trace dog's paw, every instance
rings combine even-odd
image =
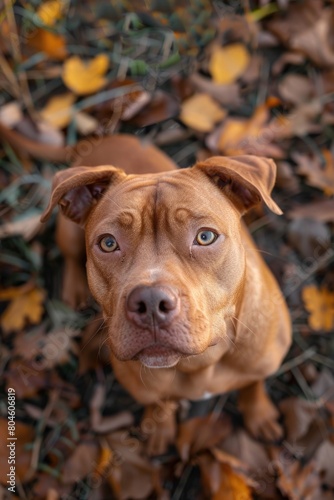
[[[151,405],[146,408],[141,423],[141,430],[146,437],[146,451],[149,456],[155,456],[164,454],[167,450],[169,446],[175,442],[177,429],[175,413],[177,408],[175,403],[168,402],[163,404]]]
[[[283,437],[283,427],[278,423],[279,413],[273,404],[269,400],[259,405],[249,406],[248,408],[243,410],[244,425],[249,432],[254,438],[266,441],[273,442],[280,441]]]

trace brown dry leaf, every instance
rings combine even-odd
[[[50,383],[44,371],[36,369],[36,365],[32,362],[28,362],[21,360],[15,359],[10,362],[10,364],[7,368],[4,377],[6,381],[6,388],[10,387],[14,388],[17,396],[19,399],[34,397],[40,389],[44,389]]]
[[[78,335],[77,331],[66,329],[61,329],[52,331],[47,334],[42,329],[38,328],[36,332],[22,333],[17,335],[14,342],[15,354],[27,361],[38,360],[35,365],[46,371],[58,365],[66,363],[70,360],[70,352],[77,354],[78,350],[78,345],[72,339],[72,337]]]
[[[295,442],[307,433],[318,412],[317,404],[313,402],[294,397],[290,397],[281,401],[279,405],[280,411],[284,417],[284,424],[287,436],[287,440],[293,443]]]
[[[97,442],[93,439],[88,440],[77,444],[72,455],[68,458],[63,467],[62,474],[62,482],[66,485],[81,481],[86,476],[94,471],[98,463],[99,457],[99,447]]]
[[[304,2],[295,4],[290,7],[287,15],[279,15],[275,17],[267,23],[268,29],[273,33],[290,49],[298,53],[303,54],[319,66],[332,66],[334,62],[334,51],[333,42],[331,38],[331,32],[333,24],[333,7],[323,8],[323,1],[307,0]]]
[[[53,150],[49,147],[52,146],[62,147],[64,144],[64,136],[61,131],[52,126],[51,124],[41,120],[38,122],[33,122],[29,117],[25,117],[24,119],[19,122],[16,128],[17,131],[25,137],[22,140],[22,151],[24,153],[25,143],[29,148],[27,139],[31,139],[32,141],[36,141],[42,149],[42,144],[47,144],[48,146],[47,150]],[[48,158],[46,154],[43,159]],[[13,135],[15,131],[11,131]],[[21,140],[17,138],[19,142]],[[15,148],[15,142],[14,145]]]
[[[220,47],[214,48],[211,57],[209,64],[209,69],[215,83],[220,84],[230,84],[235,82],[245,71],[250,62],[250,57],[246,48],[243,44],[238,43]]]
[[[306,176],[308,184],[310,185],[324,190],[325,194],[330,195],[334,194],[334,164],[333,155],[326,149],[323,153],[326,163],[323,169],[318,158],[313,158],[303,154],[293,152],[292,157],[298,166],[297,172],[301,175]]]
[[[224,119],[226,115],[226,111],[221,108],[209,95],[202,93],[196,94],[183,102],[181,108],[180,119],[188,126],[201,132],[210,132],[216,123]]]
[[[315,89],[313,84],[311,80],[305,76],[297,74],[290,73],[285,76],[278,84],[278,90],[280,95],[284,101],[292,104],[297,105],[308,101],[313,98],[315,93]]]
[[[109,57],[105,54],[100,54],[89,61],[85,62],[78,56],[73,56],[67,59],[64,64],[62,77],[66,86],[75,93],[79,95],[84,95],[99,91],[106,83],[105,75],[109,66]]]
[[[312,133],[319,133],[322,128],[320,124],[315,122],[319,116],[320,117],[323,111],[323,104],[321,99],[316,98],[308,102],[304,102],[300,104],[288,115],[278,115],[271,120],[269,127],[276,140],[281,140],[288,139],[295,136],[303,136]]]
[[[216,101],[224,106],[231,108],[236,107],[242,105],[242,101],[240,93],[240,85],[235,83],[228,85],[219,85],[213,82],[212,79],[206,78],[197,73],[189,75],[189,81],[197,92],[207,93],[209,95]]]
[[[33,238],[43,227],[42,223],[40,221],[40,213],[36,215],[34,213],[31,215],[26,215],[10,222],[8,222],[0,226],[0,239],[16,235],[20,235],[27,241]]]
[[[280,148],[272,143],[275,137],[274,133],[270,129],[267,125],[269,117],[269,110],[266,104],[261,104],[255,111],[252,117],[248,120],[240,118],[230,118],[226,120],[223,126],[211,135],[216,136],[218,150],[225,155],[254,154],[262,156],[281,157],[281,152]],[[215,137],[213,137],[213,144],[215,141]]]
[[[321,493],[320,479],[319,474],[313,461],[304,466],[297,460],[292,457],[286,457],[283,461],[280,456],[280,451],[276,449],[272,449],[272,459],[275,464],[275,468],[279,476],[277,481],[277,485],[280,491],[290,500],[317,500],[322,498]]]
[[[39,288],[35,288],[17,295],[7,307],[0,319],[0,323],[5,333],[21,330],[27,323],[36,324],[40,322],[44,310],[43,305],[45,295],[45,291]]]
[[[61,61],[65,59],[68,55],[66,45],[66,40],[62,35],[50,32],[50,31],[40,28],[38,28],[33,32],[29,38],[28,43],[34,49],[45,53],[52,59]]]
[[[148,95],[143,92],[139,93],[137,101],[129,104],[125,107],[121,117],[122,120],[125,120],[132,125],[139,127],[144,127],[164,121],[177,116],[180,108],[178,99],[173,95],[163,91],[157,90],[152,97],[151,95],[148,102]],[[140,104],[144,104],[142,108],[138,108]]]
[[[115,494],[120,499],[144,499],[149,498],[153,490],[161,493],[159,473],[158,467],[151,464],[143,455],[144,445],[136,439],[130,437],[126,432],[115,432],[106,437],[108,443],[114,455],[114,462],[107,479]]]
[[[196,417],[180,423],[177,441],[176,445],[181,457],[184,462],[188,460],[190,456],[195,454],[200,451],[209,449],[215,446],[227,436],[231,431],[231,423],[229,418],[224,415],[214,419],[211,415],[204,417]]]
[[[298,206],[287,213],[287,216],[293,219],[303,218],[307,218],[315,220],[321,222],[334,222],[334,198],[329,200],[322,200],[311,203]]]
[[[303,287],[302,294],[302,298],[304,302],[305,309],[310,313],[308,320],[309,325],[313,330],[318,331],[323,330],[327,332],[331,331],[334,327],[334,293],[324,288],[319,289],[313,285]]]
[[[334,488],[334,470],[333,466],[334,462],[334,445],[329,441],[324,441],[320,446],[316,452],[314,459],[317,468],[320,474],[322,479],[322,483],[329,487]]]
[[[247,482],[246,477],[239,473],[233,470],[229,465],[225,464],[221,464],[221,479],[218,491],[212,496],[212,500],[234,500],[238,499],[247,500],[252,500],[253,496],[250,488]]]
[[[235,468],[249,475],[249,470],[251,478],[256,482],[253,484],[256,490],[260,485],[261,489],[261,493],[264,494],[264,498],[274,498],[275,492],[273,477],[274,475],[268,466],[269,458],[265,446],[251,438],[247,432],[242,429],[238,429],[237,431],[230,434],[222,443],[219,448],[219,451],[223,451],[230,456],[234,456],[242,465],[234,467]],[[214,449],[214,454],[219,461],[219,457]],[[229,462],[228,463],[233,467],[233,464]],[[253,486],[250,482],[249,486]]]
[[[28,448],[34,441],[35,435],[33,427],[17,420],[15,422],[15,446],[15,476],[23,483],[24,483],[30,467],[32,450]],[[12,442],[6,438],[8,438],[8,419],[0,419],[0,448],[2,451],[0,454],[0,481],[4,486],[8,487],[7,480],[10,469],[10,465],[8,462],[10,448],[7,446]]]
[[[42,23],[47,26],[53,26],[56,22],[58,20],[62,17],[65,5],[65,2],[61,0],[49,0],[42,3],[39,7],[36,12]]]
[[[73,115],[72,105],[73,105],[76,99],[75,95],[69,92],[63,94],[52,97],[48,101],[44,107],[40,112],[41,118],[55,127],[61,129],[67,126],[71,120]]]

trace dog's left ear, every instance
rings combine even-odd
[[[243,215],[249,209],[263,200],[270,210],[277,214],[281,215],[282,211],[271,197],[271,192],[274,186],[276,175],[276,166],[273,160],[265,158],[248,155],[241,155],[243,156],[227,157],[217,156],[196,164],[193,168],[203,171],[231,200]]]

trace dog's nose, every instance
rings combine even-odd
[[[178,313],[180,308],[180,300],[177,292],[170,287],[158,286],[139,286],[132,290],[128,296],[126,305],[128,318],[138,326],[143,327],[153,326],[165,327],[169,325]]]

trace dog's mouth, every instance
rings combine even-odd
[[[176,365],[180,360],[183,356],[181,353],[174,350],[172,348],[163,346],[158,344],[154,344],[143,349],[136,355],[136,359],[138,359],[145,367],[152,368],[170,368]]]

